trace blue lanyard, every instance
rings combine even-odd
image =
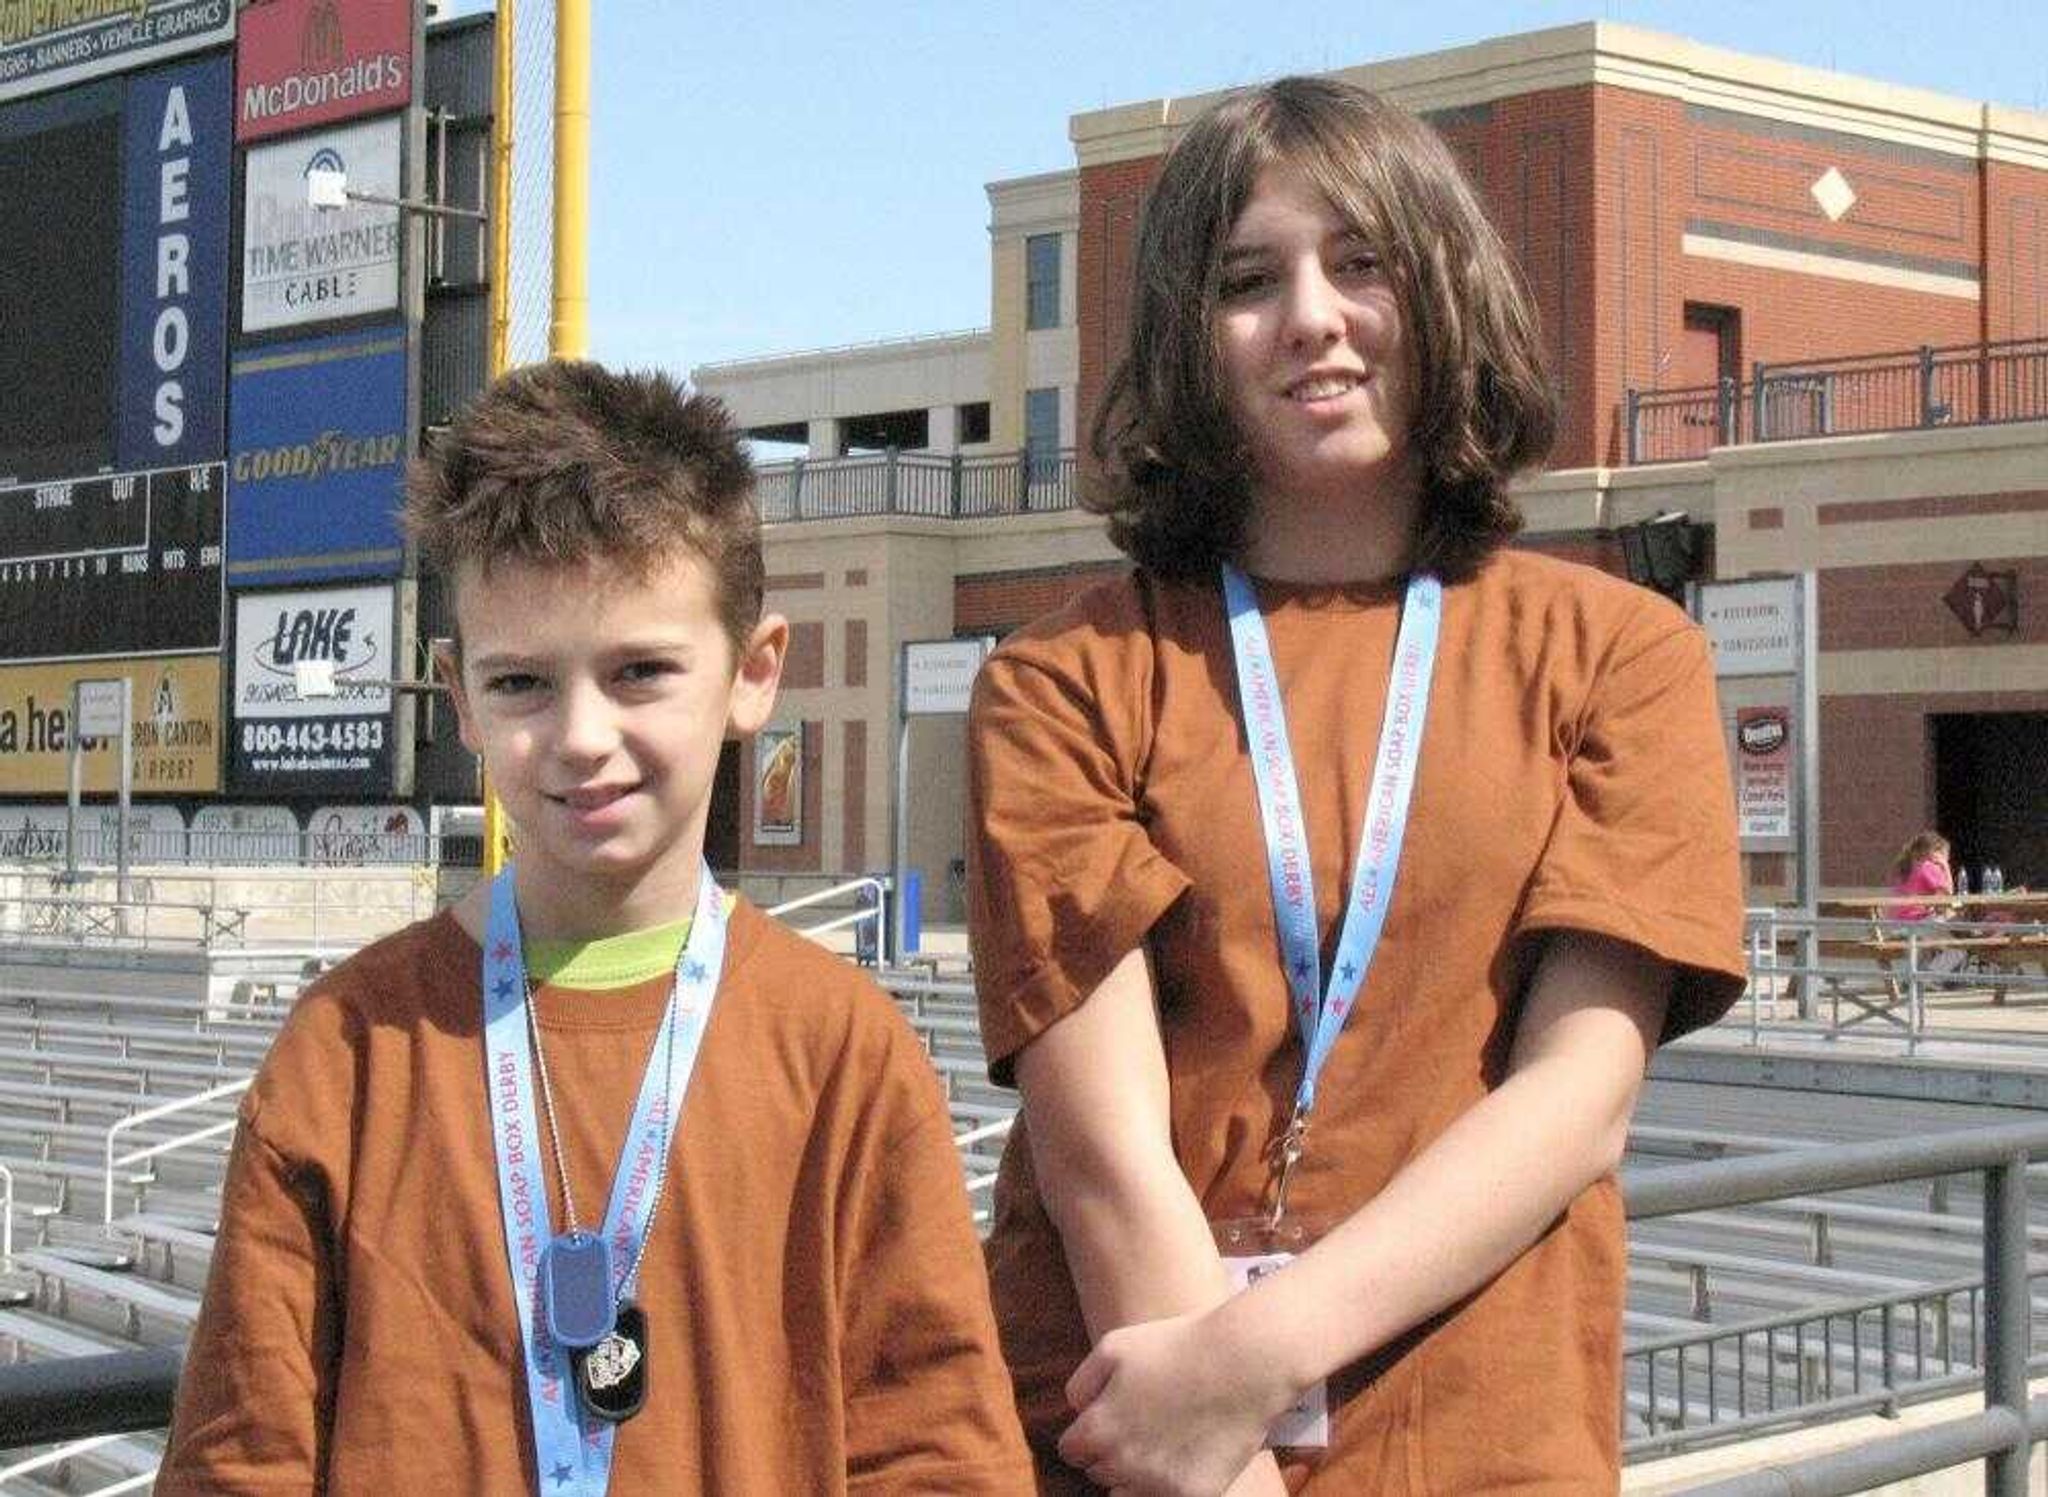
[[[483,959],[486,1079],[507,1256],[520,1323],[539,1489],[569,1497],[602,1497],[609,1483],[614,1425],[582,1413],[569,1382],[567,1350],[553,1343],[540,1323],[535,1291],[541,1255],[553,1234],[541,1160],[547,1146],[537,1124],[532,1057],[526,1018],[527,988],[511,866],[494,878]],[[650,1055],[611,1190],[602,1232],[611,1245],[615,1297],[624,1297],[637,1277],[649,1209],[668,1167],[668,1147],[712,1008],[724,959],[727,914],[723,897],[707,866],[702,872],[696,914],[678,963],[663,1029],[672,1036],[665,1068]]]
[[[1432,574],[1415,574],[1407,585],[1383,721],[1348,902],[1327,989],[1323,988],[1312,868],[1285,715],[1267,632],[1253,587],[1243,573],[1226,563],[1222,570],[1239,690],[1265,838],[1276,924],[1305,1060],[1289,1135],[1297,1139],[1314,1107],[1320,1074],[1361,988],[1382,935],[1405,835],[1440,633],[1443,586]]]

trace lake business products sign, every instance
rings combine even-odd
[[[298,591],[235,594],[235,654],[230,782],[237,791],[390,794],[395,759],[390,682],[394,677],[395,593],[390,585]],[[295,684],[299,666],[310,664],[331,666],[334,696],[302,698]]]

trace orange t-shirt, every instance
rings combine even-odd
[[[739,902],[730,925],[726,969],[680,1121],[636,1296],[649,1321],[647,1406],[618,1430],[610,1491],[618,1493],[1028,1492],[1030,1466],[1011,1411],[943,1097],[916,1039],[885,997],[849,965]],[[159,1494],[287,1491],[505,1493],[536,1491],[526,1389],[486,1114],[478,946],[446,913],[373,945],[315,985],[295,1009],[243,1105],[205,1303],[186,1363]],[[602,1213],[641,1074],[661,1026],[670,978],[598,993],[542,987],[536,998],[563,1147],[581,1211]],[[548,1164],[554,1225],[564,1225],[560,1189]]]
[[[1537,932],[1564,927],[1622,937],[1676,965],[1666,1037],[1717,1018],[1739,993],[1744,973],[1736,828],[1708,649],[1698,628],[1660,596],[1588,569],[1509,550],[1445,593],[1442,635],[1404,851],[1377,958],[1322,1076],[1310,1148],[1294,1182],[1290,1209],[1328,1222],[1353,1212],[1502,1078]],[[1142,941],[1154,960],[1177,1160],[1212,1221],[1255,1214],[1301,1073],[1220,586],[1163,583],[1141,572],[1102,586],[1008,640],[980,674],[970,724],[971,916],[984,1036],[995,1078],[1007,1082],[1018,1049],[1077,1005]],[[1332,1447],[1289,1477],[1312,1492],[1582,1494],[1615,1484],[1625,1249],[1620,1195],[1611,1177],[1589,1188],[1533,1247],[1469,1300],[1334,1379]],[[1260,585],[1300,783],[1327,971],[1359,837],[1400,611],[1400,588]],[[988,1253],[998,1321],[1025,1422],[1051,1488],[1090,1489],[1050,1452],[1069,1414],[1061,1388],[1089,1346],[1077,1297],[1036,1186],[1021,1124],[1003,1157]]]

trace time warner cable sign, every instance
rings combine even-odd
[[[350,189],[392,199],[400,194],[401,120],[393,116],[254,147],[246,155],[241,328],[254,332],[394,310],[399,304],[400,217],[397,207],[355,203],[336,210],[315,209],[308,202],[307,173],[315,168],[344,172]]]
[[[376,794],[390,792],[394,772],[391,680],[394,672],[395,592],[389,585],[280,592],[240,592],[235,595],[235,653],[230,780],[236,789]],[[332,667],[335,696],[302,698],[295,685],[298,666],[318,663]]]
[[[231,0],[0,0],[0,101],[139,66],[151,61],[230,41],[235,33],[235,7]]]
[[[236,135],[243,142],[368,114],[403,108],[411,102],[413,87],[413,0],[259,0],[242,11],[237,52]]]

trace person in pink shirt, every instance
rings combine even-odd
[[[1952,894],[1954,890],[1950,859],[1950,843],[1936,831],[1926,830],[1917,834],[1906,843],[1894,861],[1892,893],[1902,895]],[[1888,911],[1891,918],[1902,920],[1927,920],[1939,913],[1927,904],[1899,904]]]

